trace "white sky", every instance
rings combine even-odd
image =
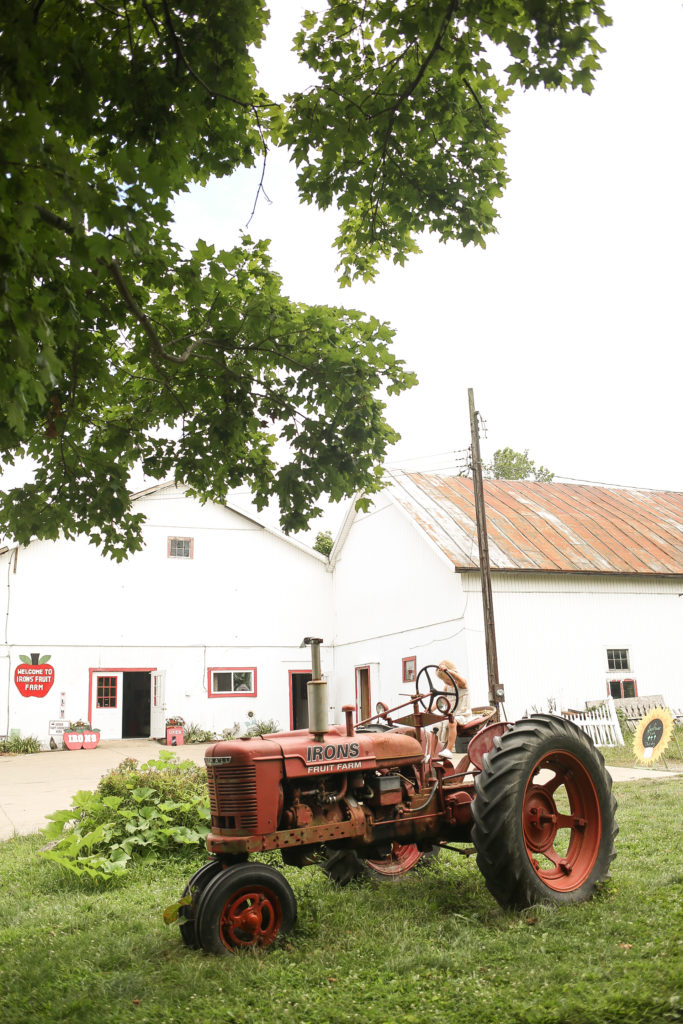
[[[335,281],[334,216],[297,203],[293,171],[280,153],[269,157],[265,183],[272,205],[260,201],[248,233],[271,239],[275,268],[284,278],[284,292],[297,301],[353,306],[389,321],[397,332],[395,350],[419,376],[420,386],[391,401],[388,418],[403,436],[389,460],[411,469],[446,467],[455,461],[448,453],[470,445],[467,388],[472,387],[489,432],[481,447],[485,459],[504,445],[523,450],[561,477],[683,491],[680,437],[682,175],[683,171],[683,6],[676,0],[613,0],[607,5],[615,24],[602,32],[603,66],[593,94],[540,92],[515,96],[508,122],[509,187],[499,207],[498,235],[491,237],[485,250],[426,239],[422,251],[403,269],[384,264],[376,284],[339,289]],[[178,237],[187,244],[199,236],[224,248],[232,244],[251,213],[260,169],[183,197],[177,208]],[[286,63],[286,16],[279,12],[262,59],[263,81],[276,99]],[[287,84],[305,82],[294,68]]]

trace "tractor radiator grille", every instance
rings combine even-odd
[[[236,767],[226,765],[207,768],[207,776],[211,815],[215,824],[223,828],[252,832],[257,830],[258,818],[255,765]]]

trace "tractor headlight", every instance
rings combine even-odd
[[[444,715],[450,713],[451,707],[451,702],[449,698],[444,695],[439,695],[436,700],[436,708],[438,712]]]
[[[376,705],[375,710],[377,715],[384,715],[389,711],[388,706],[384,703],[380,701]]]

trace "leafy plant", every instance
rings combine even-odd
[[[334,545],[334,541],[330,530],[318,532],[315,542],[313,546],[316,551],[325,555],[329,556],[330,553]]]
[[[41,855],[80,878],[106,880],[123,873],[137,860],[162,856],[178,856],[196,853],[208,832],[210,813],[207,804],[206,772],[190,762],[176,762],[170,751],[162,751],[159,758],[138,766],[134,759],[127,759],[101,780],[96,791],[83,790],[76,793],[70,809],[61,810],[47,816],[51,821],[44,831],[46,838],[56,842]]]
[[[529,458],[528,449],[521,453],[508,447],[495,451],[491,462],[483,467],[486,475],[496,479],[508,479],[513,480],[532,479],[542,482],[552,482],[555,474],[543,466],[536,466],[535,462]]]
[[[255,719],[248,723],[244,731],[244,735],[248,737],[253,737],[265,734],[278,732],[280,727],[278,721],[273,719],[267,719],[263,720]]]
[[[205,729],[195,723],[189,723],[184,730],[184,737],[185,743],[208,743],[212,742],[217,738],[213,731]]]
[[[10,737],[9,739],[0,741],[0,753],[6,753],[27,754],[40,752],[42,748],[40,742],[36,736],[29,736],[27,737]]]

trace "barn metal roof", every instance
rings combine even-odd
[[[485,480],[484,489],[491,568],[495,570],[683,576],[683,493],[590,485],[501,480]],[[411,473],[395,471],[387,473],[390,495],[427,534],[458,570],[477,569],[479,564],[472,479],[432,473]]]

